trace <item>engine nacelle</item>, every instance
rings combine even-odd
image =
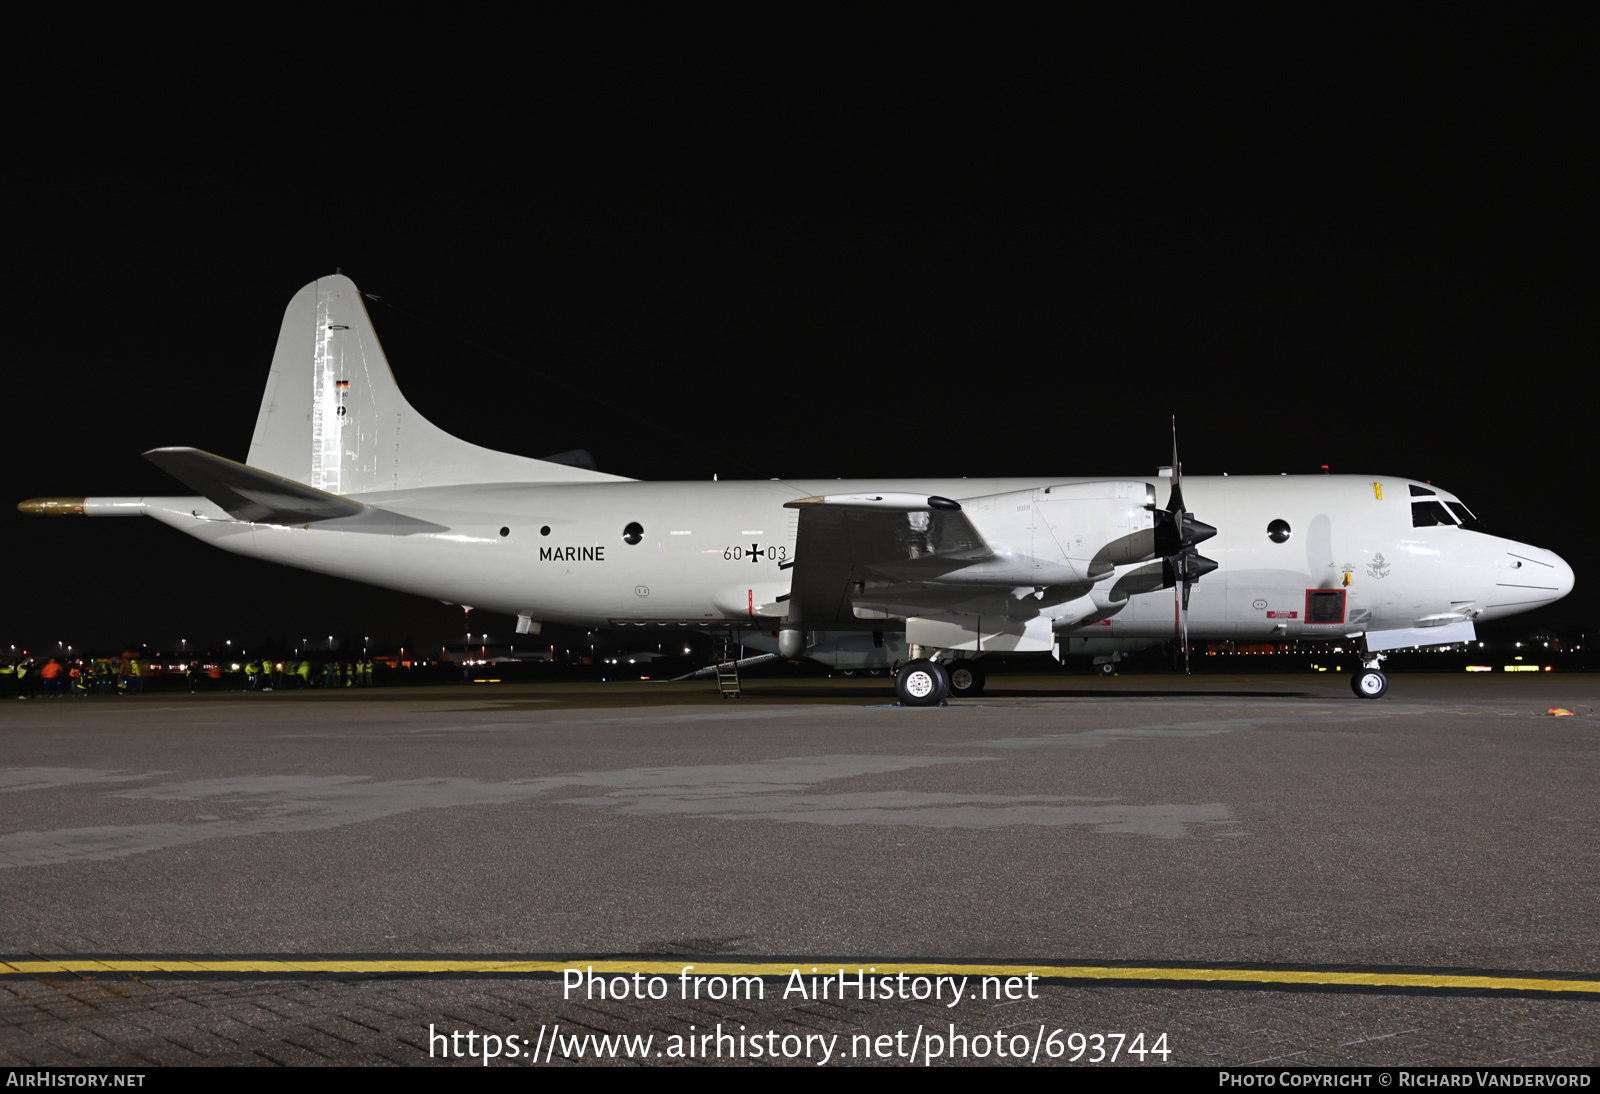
[[[997,553],[1004,552],[1025,556],[1043,565],[1069,569],[1091,582],[1118,566],[1156,558],[1155,487],[1149,483],[1122,480],[1057,485],[962,500],[963,510]]]

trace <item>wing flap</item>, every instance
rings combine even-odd
[[[214,502],[236,519],[256,523],[293,525],[356,516],[366,509],[361,503],[243,464],[195,448],[173,447],[155,449],[144,453],[145,457],[189,487]]]
[[[921,563],[931,576],[991,557],[993,552],[956,501],[936,496],[889,493],[816,496],[785,503],[799,512],[789,620],[857,622],[849,602],[868,574],[889,566],[898,571],[908,563]]]

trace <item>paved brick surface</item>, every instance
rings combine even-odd
[[[1123,988],[1041,987],[1035,1000],[961,1007],[958,1015],[936,1004],[786,1003],[779,999],[724,1005],[663,1005],[562,999],[561,985],[552,981],[429,981],[204,982],[12,981],[0,985],[0,1065],[299,1064],[417,1064],[481,1066],[481,1061],[428,1055],[429,1029],[538,1039],[541,1027],[559,1026],[565,1038],[593,1033],[653,1036],[649,1064],[681,1063],[661,1055],[671,1036],[716,1031],[837,1035],[847,1064],[904,1063],[905,1059],[849,1059],[853,1038],[905,1032],[907,1048],[917,1027],[944,1035],[954,1020],[958,1033],[1037,1037],[1039,1027],[1087,1033],[1166,1034],[1172,1065],[1600,1065],[1600,1007],[1580,1001]],[[68,1000],[93,1016],[65,1021],[54,1017]],[[553,1052],[548,1065],[593,1063],[591,1048],[582,1059]],[[537,1066],[524,1055],[495,1066]]]

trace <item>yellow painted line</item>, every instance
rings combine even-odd
[[[191,974],[452,974],[559,974],[568,969],[592,970],[597,975],[643,974],[676,977],[689,965],[691,976],[743,976],[788,977],[796,968],[804,975],[837,975],[839,963],[734,962],[686,958],[679,960],[531,960],[389,959],[367,960],[251,960],[67,959],[0,962],[0,973],[28,975],[148,973]],[[844,968],[848,976],[859,968],[875,970],[875,975],[1034,977],[1118,981],[1216,982],[1363,987],[1395,987],[1600,993],[1600,979],[1553,979],[1528,976],[1394,973],[1335,970],[1284,970],[1040,965],[968,964],[868,962]]]

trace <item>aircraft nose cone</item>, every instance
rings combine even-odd
[[[1512,542],[1506,544],[1506,552],[1499,564],[1495,599],[1501,602],[1518,602],[1530,605],[1555,602],[1568,595],[1575,587],[1575,575],[1571,566],[1562,558],[1549,550],[1525,544]]]
[[[1575,587],[1575,573],[1570,565],[1552,552],[1550,556],[1555,565],[1555,578],[1557,590],[1551,600],[1561,599],[1570,593]]]

